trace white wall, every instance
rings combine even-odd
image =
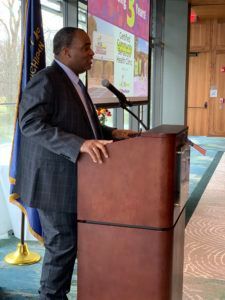
[[[162,108],[162,124],[176,124],[183,125],[185,121],[186,107],[185,91],[186,89],[186,70],[187,48],[188,5],[186,0],[166,0],[165,14],[164,49],[163,83]]]
[[[7,236],[9,230],[13,230],[15,236],[20,240],[21,234],[21,210],[15,205],[9,202],[10,187],[9,180],[9,167],[11,151],[11,144],[2,144],[0,147],[0,238]],[[31,234],[28,229],[26,218],[25,217],[24,236],[25,240],[36,240]]]

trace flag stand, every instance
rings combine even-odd
[[[32,252],[29,251],[27,243],[24,242],[24,232],[25,216],[23,212],[22,211],[21,222],[21,241],[17,246],[17,250],[14,252],[10,253],[7,255],[6,255],[4,259],[7,263],[16,265],[20,265],[33,264],[38,262],[39,260],[40,262],[41,257],[38,253]]]

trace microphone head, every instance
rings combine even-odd
[[[101,84],[102,82],[102,86],[107,87],[109,87],[110,83],[107,79],[103,79],[105,80],[102,80]]]

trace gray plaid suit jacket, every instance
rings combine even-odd
[[[38,73],[31,79],[26,88],[19,106],[19,123],[21,131],[21,141],[15,188],[14,192],[20,195],[21,199],[30,207],[61,212],[76,212],[77,182],[77,160],[79,156],[80,147],[85,139],[94,139],[93,132],[82,102],[73,85],[67,75],[57,63],[53,62],[52,66],[46,68]],[[101,126],[96,115],[96,127],[99,133],[99,138],[111,139],[112,128]]]

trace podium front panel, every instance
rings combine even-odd
[[[115,300],[119,299],[124,300],[167,300],[171,299],[172,279],[172,254],[173,230],[163,232],[131,228],[121,228],[114,226],[96,225],[84,223],[78,225],[79,246],[78,251],[78,300],[85,300],[89,299],[98,300]]]
[[[173,226],[180,212],[182,211],[184,203],[175,205],[177,188],[177,162],[178,151],[181,147],[177,143],[177,136],[174,134],[158,134],[154,133],[152,136],[147,135],[118,142],[108,145],[109,158],[104,160],[103,164],[94,164],[88,155],[83,155],[79,161],[78,176],[78,219],[103,223],[107,223],[128,225],[144,227],[163,228],[168,228]],[[174,208],[178,211],[174,219]]]

